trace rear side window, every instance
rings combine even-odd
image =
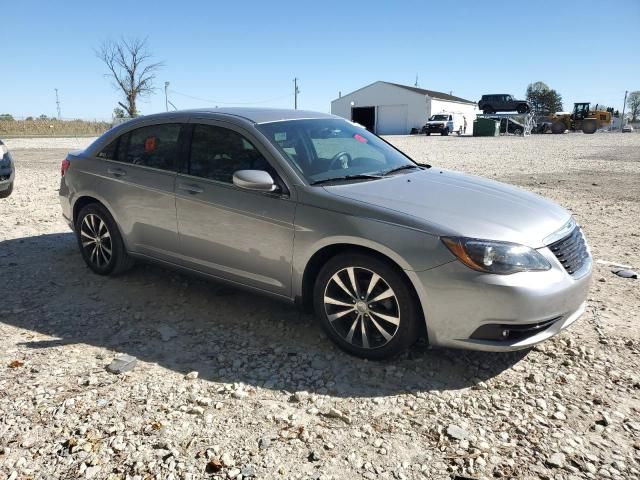
[[[119,137],[102,150],[102,151],[98,153],[97,157],[100,158],[112,160],[118,160],[118,147],[121,137]]]
[[[123,162],[172,171],[177,171],[180,132],[181,128],[181,124],[159,124],[140,128],[129,132],[128,145],[125,153]],[[124,150],[122,144],[118,150]]]
[[[140,128],[126,133],[119,137],[104,148],[97,156],[101,158],[172,171],[177,171],[180,132],[181,124],[159,124]]]

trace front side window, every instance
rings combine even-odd
[[[225,128],[202,124],[195,124],[193,132],[189,170],[191,175],[227,183],[233,183],[233,174],[239,170],[265,170],[273,175],[274,173],[266,159],[254,146],[250,141],[237,132]]]
[[[292,165],[300,171],[310,183],[320,182],[357,175],[380,175],[400,167],[416,166],[410,159],[375,135],[363,128],[347,121],[338,119],[311,119],[274,122],[258,125],[258,128]]]
[[[118,155],[118,159],[128,163],[166,170],[177,171],[179,144],[179,140],[181,124],[158,124],[139,128],[128,133],[127,146],[119,145],[120,152],[126,148],[126,155]],[[127,137],[123,136],[121,142]]]

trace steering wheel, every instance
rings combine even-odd
[[[350,154],[344,151],[340,151],[331,158],[329,168],[331,170],[337,169],[338,167],[337,163],[340,162],[339,167],[343,169],[348,168],[350,163],[352,162],[352,158]]]

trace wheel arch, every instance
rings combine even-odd
[[[91,194],[83,194],[77,196],[73,203],[72,210],[72,220],[74,225],[76,224],[77,218],[80,211],[86,206],[90,204],[95,203],[99,204],[108,210],[109,213],[117,224],[117,219],[108,203],[99,197],[95,195]]]
[[[316,251],[309,259],[306,263],[301,279],[300,297],[296,299],[305,312],[313,312],[313,292],[316,280],[322,266],[331,258],[344,253],[358,253],[368,255],[383,261],[395,269],[406,281],[414,301],[418,309],[419,318],[425,318],[423,306],[417,290],[412,280],[407,274],[401,264],[404,263],[401,259],[395,259],[386,253],[374,248],[354,243],[343,242],[326,245]],[[422,336],[427,337],[426,318],[425,321],[420,323],[420,331]]]
[[[119,232],[126,250],[129,251],[129,246],[126,238],[123,234],[122,229],[114,212],[108,202],[96,195],[87,193],[79,195],[77,197],[74,201],[72,207],[72,218],[74,229],[76,224],[78,215],[83,208],[88,205],[93,203],[98,204],[105,208],[111,216]]]

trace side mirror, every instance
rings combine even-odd
[[[263,192],[275,192],[278,188],[270,174],[268,172],[260,170],[238,170],[233,175],[233,183],[234,185],[244,189]]]

